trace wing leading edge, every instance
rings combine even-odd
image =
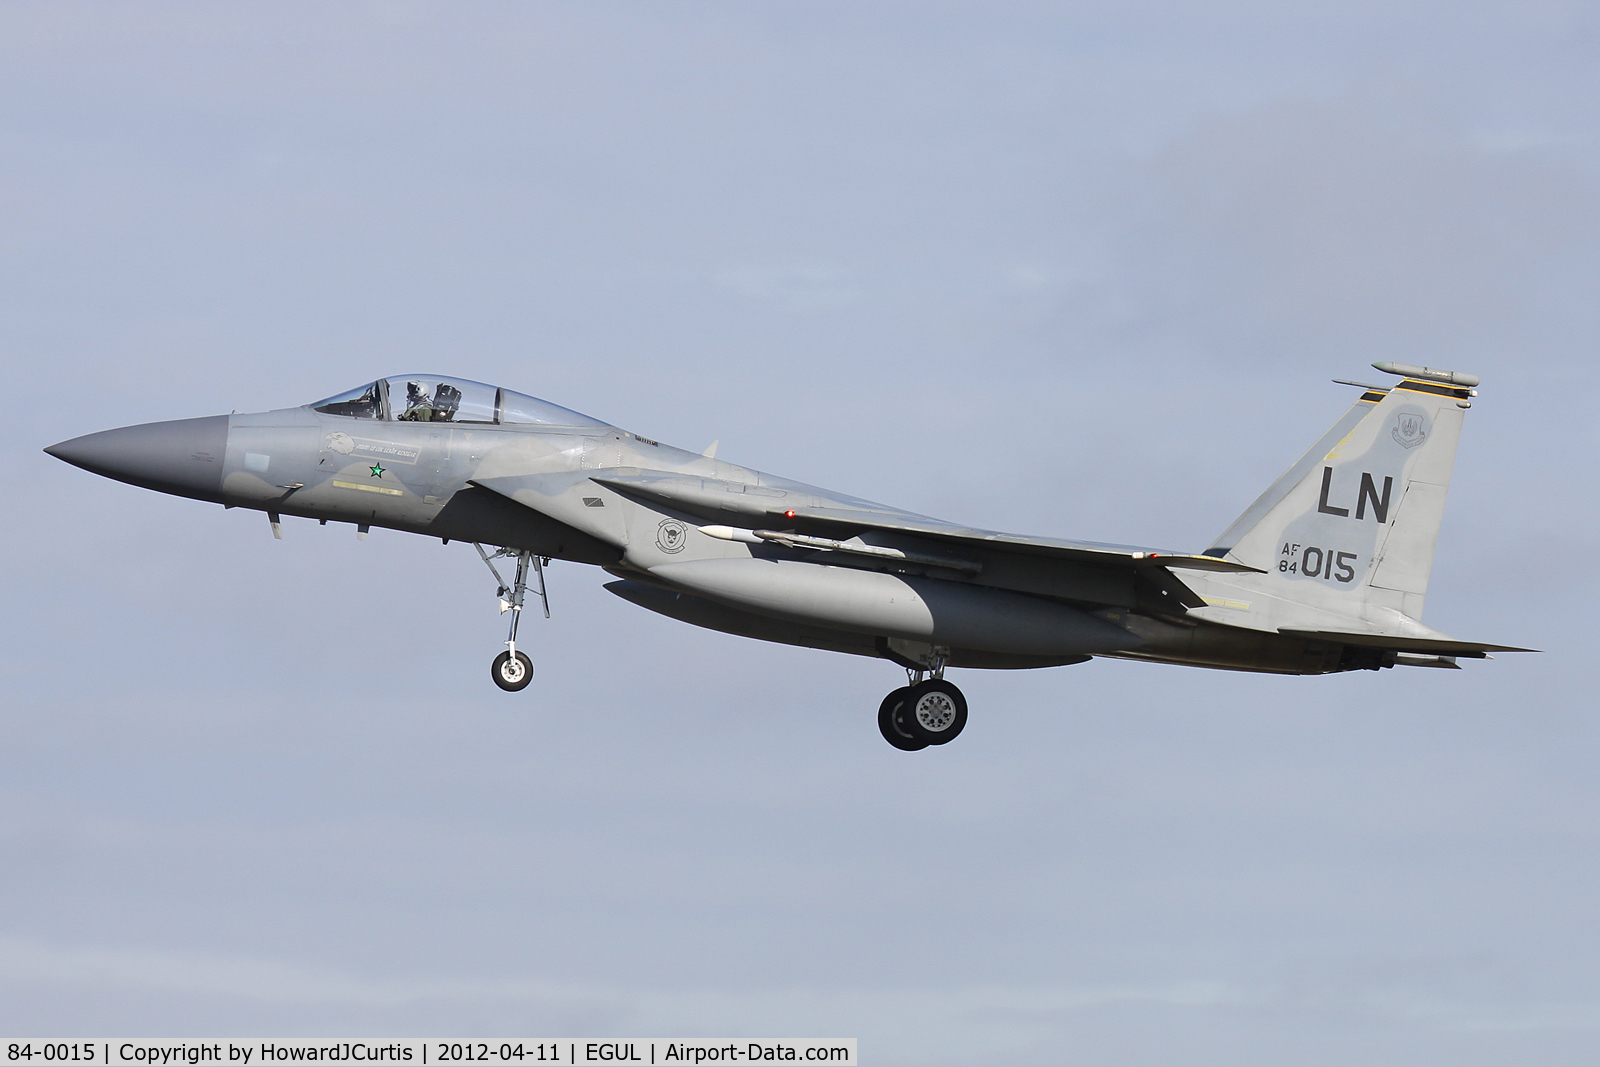
[[[881,507],[829,506],[834,501],[809,503],[793,499],[797,493],[765,487],[670,475],[597,473],[591,479],[623,494],[724,522],[734,517],[758,522],[763,526],[784,525],[799,533],[849,537],[874,530],[937,540],[952,545],[1106,566],[1189,569],[1215,572],[1264,573],[1258,568],[1223,558],[1100,543],[1025,536],[967,527],[912,513]]]

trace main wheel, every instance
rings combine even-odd
[[[493,680],[501,689],[513,692],[522,690],[529,685],[533,678],[533,664],[525,654],[519,651],[513,656],[509,651],[502,652],[494,659],[491,670]]]
[[[878,724],[883,738],[895,748],[906,751],[915,751],[927,747],[927,741],[918,741],[896,724],[897,714],[901,711],[905,698],[910,691],[909,687],[901,687],[888,694],[880,706],[878,717]]]
[[[894,725],[913,739],[932,745],[942,745],[954,740],[965,727],[967,720],[967,706],[964,696],[954,684],[940,679],[930,679],[910,688],[900,708]]]

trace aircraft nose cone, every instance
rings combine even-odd
[[[89,434],[46,447],[43,451],[59,459],[104,476],[161,492],[219,502],[229,425],[229,415],[136,425]]]

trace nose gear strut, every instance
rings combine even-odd
[[[501,614],[512,612],[506,643],[507,648],[494,659],[491,670],[492,678],[499,687],[507,691],[520,691],[533,681],[534,669],[531,659],[515,646],[525,597],[530,568],[537,578],[537,590],[547,619],[550,614],[543,567],[549,561],[530,551],[499,547],[493,553],[487,552],[482,544],[474,543],[474,547],[496,579]],[[492,561],[502,557],[516,557],[514,580],[508,585]]]

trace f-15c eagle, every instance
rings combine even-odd
[[[530,581],[546,607],[543,568],[552,558],[596,565],[617,579],[604,587],[627,601],[684,622],[746,637],[888,660],[908,675],[880,704],[879,728],[889,744],[907,751],[950,742],[965,726],[968,706],[947,668],[1035,668],[1106,656],[1244,671],[1313,674],[1404,666],[1455,668],[1458,660],[1519,649],[1451,638],[1419,621],[1458,441],[1478,378],[1452,371],[1378,362],[1375,367],[1402,379],[1391,387],[1364,385],[1354,405],[1205,551],[1189,554],[974,529],[758,472],[715,457],[671,447],[537,398],[474,382],[428,374],[386,378],[303,407],[138,425],[90,434],[48,447],[47,453],[93,472],[158,491],[266,512],[277,536],[282,514],[380,527],[473,543],[497,580],[501,610],[512,612],[505,650],[493,660],[492,680],[509,692],[527,687],[534,670],[515,640]]]

